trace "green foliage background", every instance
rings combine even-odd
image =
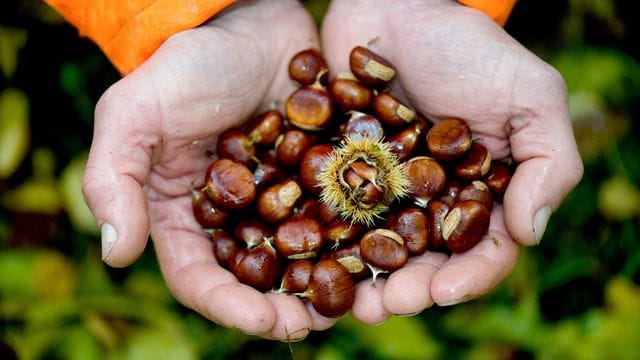
[[[80,183],[92,132],[93,109],[100,94],[119,77],[94,44],[78,37],[77,32],[40,1],[27,1],[3,3],[0,25],[0,358],[41,359],[283,359],[450,359],[640,359],[640,225],[640,125],[640,31],[631,0],[595,0],[519,1],[505,30],[559,70],[567,81],[574,128],[585,165],[585,177],[552,218],[541,246],[526,249],[514,273],[493,292],[477,300],[450,308],[431,308],[416,316],[392,318],[382,326],[367,327],[346,316],[333,329],[312,334],[303,342],[290,344],[267,341],[214,325],[175,302],[163,283],[151,247],[131,268],[109,269],[100,262],[97,231],[80,193]],[[304,1],[319,22],[327,6],[327,0]]]

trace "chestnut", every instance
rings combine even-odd
[[[284,120],[282,114],[277,110],[270,110],[256,116],[247,126],[245,130],[248,137],[254,144],[263,145],[270,145],[274,143],[279,135],[282,133]]]
[[[352,111],[348,120],[340,127],[341,133],[343,137],[368,137],[372,139],[382,139],[384,136],[384,130],[382,124],[374,117],[368,114],[356,111]]]
[[[333,101],[326,89],[320,86],[311,85],[298,88],[285,100],[285,114],[289,121],[298,128],[306,130],[313,131],[324,129],[331,121],[333,113]]]
[[[458,158],[464,155],[471,146],[473,142],[471,131],[467,124],[460,119],[454,118],[447,118],[433,125],[427,134],[426,139],[427,145],[432,157],[445,161]]]
[[[449,179],[445,185],[443,190],[439,199],[440,200],[446,203],[449,207],[453,206],[456,201],[459,193],[462,189],[462,184],[458,180],[454,179]]]
[[[416,112],[402,103],[396,98],[388,93],[384,92],[381,92],[375,96],[372,106],[375,114],[378,119],[385,124],[391,126],[403,126],[415,120],[416,116]]]
[[[443,236],[442,227],[444,220],[450,209],[450,207],[446,202],[435,199],[428,203],[427,208],[427,216],[429,223],[429,234],[430,244],[429,249],[435,251],[447,250]]]
[[[338,317],[346,313],[352,306],[355,300],[355,285],[351,276],[348,270],[336,260],[328,258],[320,260],[313,267],[309,281],[309,285],[303,294],[299,294],[303,297],[309,299],[315,310],[320,314],[327,317]]]
[[[390,137],[387,141],[390,147],[391,152],[397,157],[398,161],[402,162],[411,157],[415,153],[420,143],[421,125],[415,124]]]
[[[322,227],[319,222],[311,218],[301,215],[294,215],[279,225],[274,234],[274,243],[279,254],[284,257],[291,259],[298,259],[315,257],[323,245]]]
[[[257,166],[253,172],[254,180],[257,192],[261,192],[269,186],[278,181],[283,179],[283,171],[277,160],[275,148],[271,150],[260,153],[258,159],[259,161]]]
[[[310,218],[320,221],[321,220],[320,213],[320,205],[319,201],[315,198],[307,198],[300,201],[294,208],[293,213],[297,215],[303,215]]]
[[[248,250],[245,254],[234,267],[234,273],[239,281],[261,291],[265,291],[271,289],[275,284],[280,272],[280,261],[278,255],[270,242],[265,241],[260,245],[254,248]]]
[[[256,155],[256,150],[254,145],[250,138],[238,129],[231,129],[222,133],[218,139],[216,150],[218,157],[222,159],[229,159],[242,164],[248,167],[252,167],[255,163]]]
[[[420,207],[425,208],[430,200],[441,193],[446,183],[446,174],[443,167],[435,159],[424,156],[419,156],[411,159],[407,162],[406,173],[410,184],[409,195],[416,205]]]
[[[223,225],[227,220],[229,216],[228,212],[223,210],[214,204],[202,189],[197,189],[191,188],[192,198],[192,208],[194,217],[201,227],[205,229],[217,228]]]
[[[301,160],[306,153],[314,144],[314,140],[311,135],[303,131],[295,129],[287,131],[279,136],[275,143],[276,157],[280,164],[291,167],[298,165]]]
[[[408,251],[411,256],[419,255],[425,252],[429,244],[429,233],[430,225],[427,215],[421,209],[415,208],[407,208],[402,210],[390,218],[386,227],[401,236]]]
[[[442,224],[442,234],[445,241],[446,245],[452,252],[457,253],[467,251],[478,243],[487,232],[490,221],[490,211],[480,202],[473,200],[467,200],[456,203],[446,216]]]
[[[328,158],[333,150],[332,146],[328,144],[318,144],[310,148],[304,155],[300,163],[299,170],[300,179],[303,186],[309,193],[316,195],[320,194],[321,189],[318,184],[318,176],[320,172],[325,165],[325,162]]]
[[[247,207],[254,201],[256,194],[256,190],[253,175],[249,169],[243,164],[227,159],[218,159],[210,164],[207,169],[205,177],[206,180],[204,190],[211,200],[218,206],[224,209],[237,209]]]
[[[477,180],[483,177],[489,170],[491,163],[491,156],[487,149],[481,144],[474,141],[469,149],[458,163],[454,167],[454,173],[459,179],[467,181]]]
[[[210,238],[212,242],[213,246],[213,252],[216,259],[219,265],[226,268],[229,268],[229,263],[234,256],[238,248],[238,244],[234,237],[227,231],[222,229],[217,229],[209,232]]]
[[[329,83],[328,89],[335,103],[345,112],[353,110],[358,111],[364,111],[370,108],[374,97],[373,91],[372,89],[361,84],[354,78],[348,78],[343,75],[332,79]]]
[[[324,227],[323,234],[324,240],[330,244],[334,244],[332,248],[336,248],[355,239],[361,232],[364,228],[361,224],[339,219],[335,219]]]
[[[276,292],[302,293],[307,289],[314,264],[310,259],[299,259],[291,262],[286,266],[282,274],[280,287]]]
[[[354,281],[364,280],[372,275],[370,269],[366,264],[360,253],[360,245],[356,242],[339,249],[337,249],[331,253],[331,258],[335,259],[347,269],[351,274]]]
[[[490,189],[488,187],[483,181],[476,180],[461,189],[456,199],[456,202],[468,200],[474,200],[478,201],[484,205],[490,212],[493,207],[493,196]]]
[[[296,81],[302,85],[310,85],[319,80],[323,83],[326,79],[328,72],[328,67],[321,53],[316,49],[312,48],[303,50],[295,54],[291,59],[288,66],[288,71],[290,78]]]
[[[507,162],[503,161],[498,161],[496,160],[491,163],[489,170],[485,176],[484,176],[483,180],[492,192],[496,201],[501,202],[507,187],[513,175],[513,170],[511,166]]]
[[[244,217],[239,220],[234,229],[234,236],[239,240],[244,242],[249,249],[257,246],[266,241],[271,241],[273,237],[272,230],[263,222],[255,217]]]
[[[351,71],[356,78],[362,83],[369,86],[385,86],[394,78],[396,71],[392,64],[381,56],[367,48],[362,46],[356,46],[351,50],[349,57],[349,62]]]
[[[266,221],[272,223],[278,223],[283,221],[291,215],[294,206],[302,194],[302,190],[299,184],[294,180],[287,180],[287,181],[273,185],[262,192],[258,197],[256,206],[259,215]]]
[[[400,269],[408,260],[408,250],[401,236],[397,233],[391,230],[385,229],[375,229],[367,232],[363,235],[360,241],[360,253],[366,264],[372,267],[371,269],[374,274],[373,282],[375,282],[377,274],[381,272],[388,272]]]

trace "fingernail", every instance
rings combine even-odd
[[[533,218],[533,230],[535,238],[536,245],[540,243],[544,234],[547,225],[550,217],[552,213],[552,208],[549,206],[544,206],[538,210],[535,214]]]
[[[442,307],[447,306],[451,306],[459,304],[465,302],[469,301],[471,298],[471,296],[469,295],[465,295],[465,296],[443,303],[439,303],[438,305]]]
[[[118,239],[118,234],[116,230],[112,225],[108,223],[104,223],[101,227],[101,232],[102,254],[102,259],[103,261],[107,259],[114,247]]]

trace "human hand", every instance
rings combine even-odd
[[[192,181],[203,179],[205,170],[211,161],[205,152],[214,148],[215,140],[222,131],[246,121],[252,114],[264,110],[275,100],[283,101],[295,88],[287,73],[288,60],[298,51],[319,45],[315,25],[298,0],[265,0],[261,1],[239,1],[201,27],[180,33],[167,40],[143,65],[108,89],[96,107],[94,136],[83,185],[86,199],[102,230],[103,258],[107,264],[117,267],[127,266],[143,252],[150,232],[161,268],[169,288],[179,301],[217,323],[269,338],[294,340],[304,338],[311,329],[325,329],[336,321],[322,317],[298,298],[281,294],[264,294],[238,282],[232,274],[218,265],[213,254],[211,242],[194,219],[189,188]]]
[[[433,252],[411,259],[407,265],[373,287],[367,282],[360,283],[352,313],[363,322],[373,324],[382,322],[391,314],[411,314],[419,312],[433,304],[450,305],[475,298],[488,292],[510,273],[518,259],[520,245],[536,245],[542,238],[549,216],[582,177],[583,169],[571,127],[564,81],[557,71],[527,50],[484,14],[451,0],[389,1],[333,0],[323,23],[321,34],[323,52],[333,74],[349,70],[349,53],[355,45],[365,45],[388,60],[397,68],[397,76],[392,85],[392,92],[429,118],[437,121],[446,117],[456,117],[466,120],[473,132],[475,138],[488,148],[494,159],[512,157],[518,166],[504,197],[503,206],[494,206],[488,235],[470,251],[449,257]]]

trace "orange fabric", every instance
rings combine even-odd
[[[78,29],[81,35],[89,38],[96,43],[119,71],[123,75],[129,73],[149,57],[160,45],[165,40],[177,32],[198,26],[236,0],[49,0],[44,0]]]
[[[463,4],[475,8],[482,11],[492,18],[502,26],[504,26],[515,4],[516,0],[457,0]]]

